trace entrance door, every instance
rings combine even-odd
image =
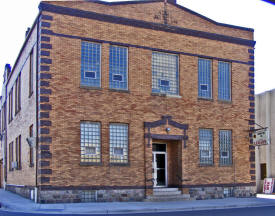
[[[167,161],[166,144],[153,144],[153,173],[154,187],[166,187],[167,185]]]

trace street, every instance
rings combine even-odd
[[[269,207],[258,207],[246,208],[228,209],[214,210],[194,211],[178,212],[150,213],[145,213],[123,214],[91,214],[89,215],[96,216],[103,216],[108,215],[117,216],[121,215],[126,216],[172,216],[170,215],[177,216],[257,216],[261,215],[268,216],[274,216],[275,214],[275,206],[271,206]],[[57,213],[55,214],[48,214],[44,212],[38,213],[29,213],[13,212],[9,212],[1,210],[0,211],[0,216],[37,216],[41,215],[45,216],[49,215],[50,216],[59,216],[62,215]],[[67,214],[65,215],[72,216],[81,216],[84,214]],[[88,215],[90,214],[86,214],[84,215]]]

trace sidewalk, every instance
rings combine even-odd
[[[237,208],[254,207],[271,206],[275,206],[275,200],[270,199],[248,198],[232,198],[209,200],[184,201],[162,202],[123,202],[93,203],[81,203],[59,204],[37,204],[30,200],[23,198],[20,196],[4,190],[0,188],[0,202],[2,205],[2,210],[10,211],[25,212],[32,212],[39,213],[46,212],[47,214],[51,213],[66,214],[85,214],[89,213],[100,214],[111,214],[155,212],[180,211],[211,210],[212,209]]]

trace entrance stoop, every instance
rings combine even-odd
[[[190,195],[188,194],[182,194],[180,190],[177,188],[157,188],[153,189],[153,195],[149,196],[144,200],[147,201],[175,201],[186,200],[190,200]]]

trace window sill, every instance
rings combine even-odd
[[[81,83],[80,88],[82,89],[95,90],[102,90],[102,88],[101,87],[97,87],[85,85],[82,85]]]
[[[80,166],[102,166],[103,165],[102,162],[80,162]]]
[[[199,164],[199,167],[214,167],[214,163],[212,164]]]
[[[151,96],[157,96],[171,98],[181,98],[183,97],[179,95],[175,95],[160,93],[151,93]]]
[[[118,166],[129,167],[130,165],[130,163],[110,163],[109,166]]]
[[[232,104],[232,100],[218,100],[219,103],[226,104]]]
[[[220,164],[219,163],[219,167],[224,167],[233,168],[233,164],[227,164],[229,165],[224,164],[226,165]]]
[[[198,101],[209,101],[213,102],[215,100],[212,98],[204,98],[198,97]]]
[[[114,92],[128,93],[130,93],[130,91],[129,90],[119,89],[109,89],[109,91]]]

